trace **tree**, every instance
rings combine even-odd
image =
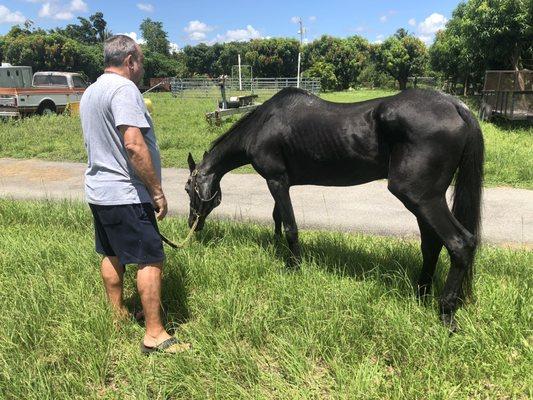
[[[323,35],[323,36],[309,44],[304,48],[303,61],[303,69],[309,69],[319,61],[327,63],[333,66],[337,82],[337,89],[345,89],[358,84],[358,77],[363,67],[368,60],[370,46],[367,40],[359,36],[354,36],[344,39]]]
[[[426,69],[428,58],[427,50],[425,44],[419,39],[407,33],[403,29],[398,31],[394,36],[390,37],[383,42],[380,47],[376,57],[379,65],[382,69],[398,81],[399,87],[402,91],[407,87],[408,76],[423,74]]]
[[[144,55],[145,82],[148,83],[149,79],[153,77],[174,77],[178,76],[182,77],[186,75],[186,69],[184,64],[177,59],[172,57],[168,57],[160,53],[154,52],[148,49],[145,50]]]
[[[483,80],[485,69],[522,69],[525,65],[524,60],[533,58],[533,3],[529,0],[470,0],[458,5],[444,31],[438,34],[430,52],[432,67],[453,81],[453,85],[458,79],[465,82],[465,94],[469,81],[475,86],[479,87]]]
[[[104,42],[107,38],[111,36],[111,32],[110,31],[106,29],[108,23],[104,20],[102,12],[96,12],[96,13],[90,16],[89,19],[91,22],[93,27],[97,34],[98,38],[100,42]]]
[[[79,22],[78,24],[69,24],[64,28],[58,28],[50,30],[51,33],[57,33],[85,44],[92,45],[102,42],[111,35],[110,31],[106,29],[107,25],[102,12],[96,12],[87,19],[82,17],[77,18]]]
[[[252,65],[255,76],[262,77],[295,77],[297,74],[297,62],[300,45],[298,41],[294,39],[282,38],[274,38],[270,39],[257,39],[250,41],[244,58],[246,63]]]
[[[170,55],[169,49],[170,45],[167,35],[167,33],[163,28],[162,22],[156,21],[151,20],[150,18],[145,18],[142,22],[140,26],[141,33],[145,41],[145,46],[148,50],[168,56]]]
[[[190,73],[194,75],[207,75],[212,76],[212,66],[216,61],[214,54],[211,50],[211,46],[209,46],[204,43],[201,43],[195,46],[185,46],[183,50],[185,60],[185,64]]]
[[[57,28],[57,32],[72,39],[73,39],[85,44],[93,44],[97,43],[97,31],[93,26],[90,20],[82,17],[78,17],[79,24],[69,24],[62,30]]]
[[[102,45],[86,45],[57,33],[48,33],[46,34],[37,33],[26,35],[20,35],[5,41],[2,46],[2,50],[5,60],[15,65],[27,65],[32,67],[34,71],[47,70],[69,71],[74,72],[83,72],[91,79],[95,79],[101,72],[103,68],[102,49]]]
[[[331,64],[324,61],[318,61],[310,68],[303,73],[303,77],[319,78],[321,86],[321,90],[325,91],[337,89],[338,85],[338,81],[335,75],[335,67]]]

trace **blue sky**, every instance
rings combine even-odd
[[[209,43],[265,37],[298,37],[297,17],[302,18],[306,31],[305,35],[306,41],[311,41],[323,34],[344,37],[356,34],[366,37],[370,42],[379,42],[403,26],[429,44],[436,33],[450,17],[459,0],[411,0],[399,1],[377,0],[371,1],[323,0],[293,1],[271,0],[266,1],[248,0],[215,1],[211,0],[184,1],[116,0],[0,0],[0,34],[6,33],[12,25],[30,18],[36,25],[46,29],[76,22],[76,16],[87,17],[97,11],[102,11],[112,33],[127,33],[140,41],[139,26],[141,21],[148,17],[162,22],[175,48],[180,48],[188,44]]]

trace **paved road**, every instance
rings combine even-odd
[[[385,181],[378,181],[359,186],[345,188],[310,186],[293,187],[291,191],[296,217],[300,228],[315,228],[407,237],[418,237],[417,220],[398,200],[387,191]],[[0,196],[21,199],[61,198],[83,200],[83,180],[84,164],[33,160],[0,159]],[[498,188],[489,188],[484,191],[483,220],[483,239],[496,244],[533,246],[533,190]],[[222,179],[221,188],[223,195],[223,202],[212,214],[219,218],[264,222],[273,224],[271,216],[274,203],[263,178],[252,174],[228,174]],[[163,169],[164,188],[170,203],[170,212],[174,214],[188,214],[188,200],[184,188],[189,172],[183,169]]]

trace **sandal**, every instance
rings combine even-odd
[[[153,347],[147,347],[142,340],[140,347],[141,353],[147,355],[155,353],[174,354],[182,352],[188,350],[192,347],[190,343],[184,342],[179,341],[176,337],[172,337]]]

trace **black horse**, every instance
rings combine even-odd
[[[294,185],[350,186],[384,178],[388,178],[388,188],[416,217],[420,228],[423,263],[418,286],[419,296],[428,295],[441,247],[445,246],[451,258],[451,266],[440,301],[441,319],[455,328],[454,315],[460,301],[468,298],[472,291],[473,260],[478,242],[483,169],[484,145],[479,124],[465,105],[451,96],[439,92],[424,90],[407,90],[393,96],[355,103],[343,104],[325,101],[300,89],[289,88],[281,91],[255,110],[242,118],[214,142],[197,167],[189,153],[190,176],[186,186],[190,199],[189,226],[197,220],[197,230],[202,229],[206,217],[221,201],[220,180],[227,172],[249,163],[264,178],[275,201],[273,216],[276,234],[280,235],[282,223],[291,254],[289,265],[297,265],[300,258],[297,227],[288,189]],[[452,211],[448,208],[445,194],[455,175],[455,187]]]

